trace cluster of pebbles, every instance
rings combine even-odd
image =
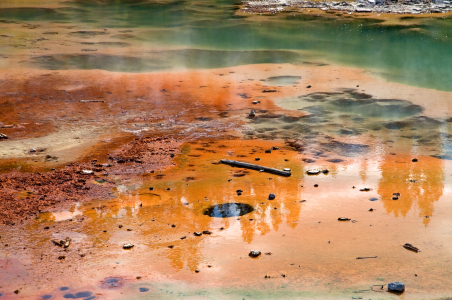
[[[391,0],[358,0],[353,2],[341,1],[316,1],[294,0],[266,0],[262,1],[242,1],[245,7],[240,10],[245,13],[275,14],[290,9],[306,9],[311,8],[326,11],[340,11],[352,13],[378,13],[401,14],[417,14],[446,13],[452,11],[451,1],[445,0],[428,1],[422,0],[401,0],[397,1]]]

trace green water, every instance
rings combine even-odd
[[[246,17],[236,15],[237,5],[232,1],[221,0],[213,1],[151,1],[145,0],[101,1],[76,0],[62,2],[64,7],[55,9],[33,8],[0,8],[0,20],[11,20],[29,23],[54,22],[55,27],[70,24],[81,26],[87,31],[94,30],[126,28],[131,32],[107,36],[112,41],[111,47],[118,47],[117,41],[152,50],[156,45],[160,47],[192,49],[183,53],[176,51],[165,53],[162,61],[151,61],[148,52],[128,54],[121,51],[124,56],[109,57],[93,55],[89,57],[92,67],[86,65],[87,56],[77,57],[76,55],[36,58],[31,63],[41,62],[40,67],[52,69],[97,68],[116,71],[143,72],[180,67],[197,68],[213,68],[258,63],[300,62],[311,59],[304,50],[317,54],[316,58],[336,63],[374,70],[389,80],[429,88],[451,91],[452,68],[452,22],[450,18],[424,20],[421,25],[400,26],[386,26],[375,20],[340,20],[315,16],[305,16],[286,13],[265,19],[251,21]],[[97,34],[88,32],[84,34],[75,29],[68,37],[82,38],[89,42],[96,42]],[[254,54],[253,51],[272,50],[271,55]],[[66,58],[69,63],[58,63]],[[199,55],[198,49],[203,49],[203,54]],[[296,50],[297,54],[285,51]],[[217,57],[223,57],[219,63]],[[99,45],[104,48],[110,45]]]

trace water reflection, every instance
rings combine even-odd
[[[249,213],[253,211],[253,207],[247,204],[241,203],[227,203],[223,204],[220,204],[212,206],[204,210],[204,214],[209,216],[211,217],[224,218],[241,216]]]
[[[438,201],[443,194],[445,177],[444,172],[444,162],[439,159],[424,157],[417,162],[412,162],[410,157],[404,156],[398,156],[386,155],[380,165],[381,175],[378,186],[378,193],[381,195],[381,199],[387,212],[392,214],[397,217],[401,216],[405,217],[410,210],[416,208],[426,227],[429,223],[433,215],[435,202]],[[398,197],[393,196],[398,193]]]

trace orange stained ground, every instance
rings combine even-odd
[[[46,293],[68,285],[77,290],[91,290],[107,298],[115,298],[119,290],[133,296],[138,285],[147,286],[155,296],[163,290],[185,293],[208,290],[212,293],[228,289],[232,292],[247,289],[259,291],[303,292],[336,298],[355,296],[353,291],[368,289],[372,285],[401,280],[407,285],[406,299],[413,299],[424,294],[441,297],[450,292],[448,261],[452,258],[449,249],[452,242],[447,224],[451,209],[447,199],[449,192],[444,186],[450,181],[445,174],[448,164],[438,159],[420,156],[415,163],[409,155],[386,155],[373,159],[348,159],[340,164],[318,161],[314,164],[305,164],[298,153],[280,142],[227,140],[219,141],[206,141],[185,144],[174,168],[142,176],[112,176],[108,178],[116,183],[116,199],[86,202],[66,212],[44,214],[28,227],[7,232],[2,238],[2,243],[9,243],[6,261],[10,267],[0,269],[0,281],[3,285],[20,287],[22,296],[27,298],[39,292]],[[252,205],[256,210],[240,217],[215,218],[202,214],[208,206],[236,201]],[[253,163],[256,156],[260,158],[259,164],[278,168],[292,168],[292,177],[285,177],[217,164],[218,160],[225,158]],[[121,289],[102,289],[101,284],[106,277],[123,277],[126,283]],[[52,245],[49,240],[70,237],[74,240],[68,252]],[[313,168],[328,169],[330,173],[313,176],[306,175],[306,171]],[[410,252],[401,246],[409,242],[422,250],[418,253]],[[261,250],[262,255],[255,260],[247,254],[253,249]],[[123,243],[131,243],[136,246],[131,250],[122,250]],[[197,238],[192,232],[205,230],[212,231]],[[377,292],[365,291],[359,295],[372,297]],[[271,153],[263,152],[273,146],[282,148]],[[268,200],[268,193],[276,193],[276,200]],[[391,200],[393,193],[401,193],[399,200]],[[339,217],[351,218],[348,222],[337,221]],[[239,189],[244,191],[239,197],[235,191]],[[65,260],[57,260],[60,255],[66,255]],[[378,258],[355,259],[361,256]],[[378,297],[391,297],[388,293]],[[359,190],[370,187],[368,192]]]

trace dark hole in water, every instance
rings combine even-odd
[[[225,218],[230,217],[235,217],[244,215],[249,213],[253,211],[255,209],[250,205],[242,203],[226,203],[224,204],[220,204],[212,206],[204,210],[204,215],[207,215],[211,217]]]
[[[59,290],[61,291],[65,291],[69,289],[69,287],[60,287]]]
[[[149,291],[149,288],[139,288],[140,293],[141,292],[145,292]]]
[[[122,287],[124,284],[124,279],[116,277],[109,277],[111,278],[106,278],[106,279],[102,281],[101,287],[104,288],[108,288],[112,289]]]
[[[40,298],[44,299],[48,299],[52,298],[52,295],[44,295]]]

